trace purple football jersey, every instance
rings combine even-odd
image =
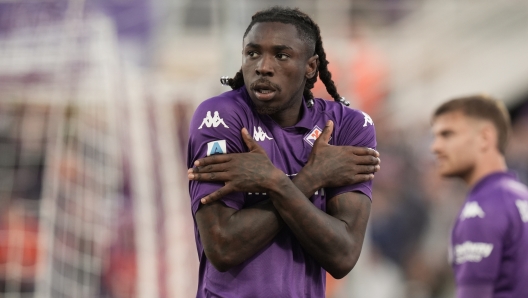
[[[281,128],[270,116],[257,114],[245,87],[205,100],[196,110],[190,125],[190,138],[188,146],[188,167],[192,167],[196,159],[215,154],[248,152],[248,150],[241,137],[241,130],[244,126],[257,142],[266,152],[272,163],[290,177],[295,176],[307,162],[314,143],[329,119],[334,121],[334,129],[330,141],[331,145],[348,145],[376,148],[375,130],[372,119],[365,113],[345,107],[339,103],[316,99],[313,108],[308,108],[303,102],[300,120],[295,126]],[[200,263],[198,297],[324,297],[325,287],[325,271],[313,258],[306,253],[292,232],[285,226],[274,239],[251,258],[225,272],[219,272],[208,260],[204,253],[195,218],[195,237]],[[325,211],[327,198],[331,198],[341,193],[353,191],[361,192],[371,198],[372,181],[338,188],[320,189],[309,199],[320,209]],[[235,192],[222,198],[222,202],[228,207],[240,210],[268,198],[267,193],[249,193]],[[200,205],[200,199],[223,186],[224,183],[190,181],[189,186],[193,219]]]
[[[471,190],[452,231],[452,244],[450,254],[457,285],[469,285],[490,284],[494,286],[494,298],[515,298],[528,297],[528,188],[517,180],[514,174],[506,172],[497,172],[489,175],[480,180]]]

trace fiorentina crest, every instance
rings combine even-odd
[[[322,132],[322,130],[316,125],[304,138],[304,140],[312,146],[313,146],[314,143],[321,134]]]

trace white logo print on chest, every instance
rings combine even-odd
[[[201,129],[204,125],[209,128],[212,127],[216,128],[217,127],[221,124],[226,128],[229,128],[225,123],[223,119],[219,117],[219,112],[217,111],[214,112],[214,116],[211,116],[211,111],[208,111],[205,118],[203,119],[202,123],[198,129]]]
[[[489,257],[493,249],[493,244],[491,243],[473,242],[467,241],[454,247],[455,261],[456,264],[462,264],[466,262],[479,262],[483,259]]]
[[[270,137],[265,133],[259,125],[258,128],[258,129],[254,127],[253,139],[257,141],[263,141],[266,139],[271,140],[274,139]]]

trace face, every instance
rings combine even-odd
[[[315,73],[317,65],[317,56],[308,55],[307,51],[308,45],[298,37],[297,30],[294,25],[275,22],[255,23],[244,39],[242,70],[246,87],[258,113],[271,115],[286,114],[292,117],[297,117],[302,103],[302,96],[305,83],[307,78],[311,78]]]
[[[435,155],[438,169],[441,175],[445,177],[459,177],[466,179],[470,177],[475,167],[480,148],[481,140],[480,130],[481,126],[478,120],[467,117],[460,111],[456,111],[443,114],[435,118],[433,122],[432,129],[434,139],[431,148],[432,151]]]

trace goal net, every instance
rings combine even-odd
[[[185,114],[186,104],[173,98],[163,85],[119,59],[119,45],[111,20],[101,15],[86,13],[84,1],[34,1],[24,5],[17,1],[0,3],[0,128],[0,297],[192,297],[196,292],[197,261],[183,160],[186,125]]]

